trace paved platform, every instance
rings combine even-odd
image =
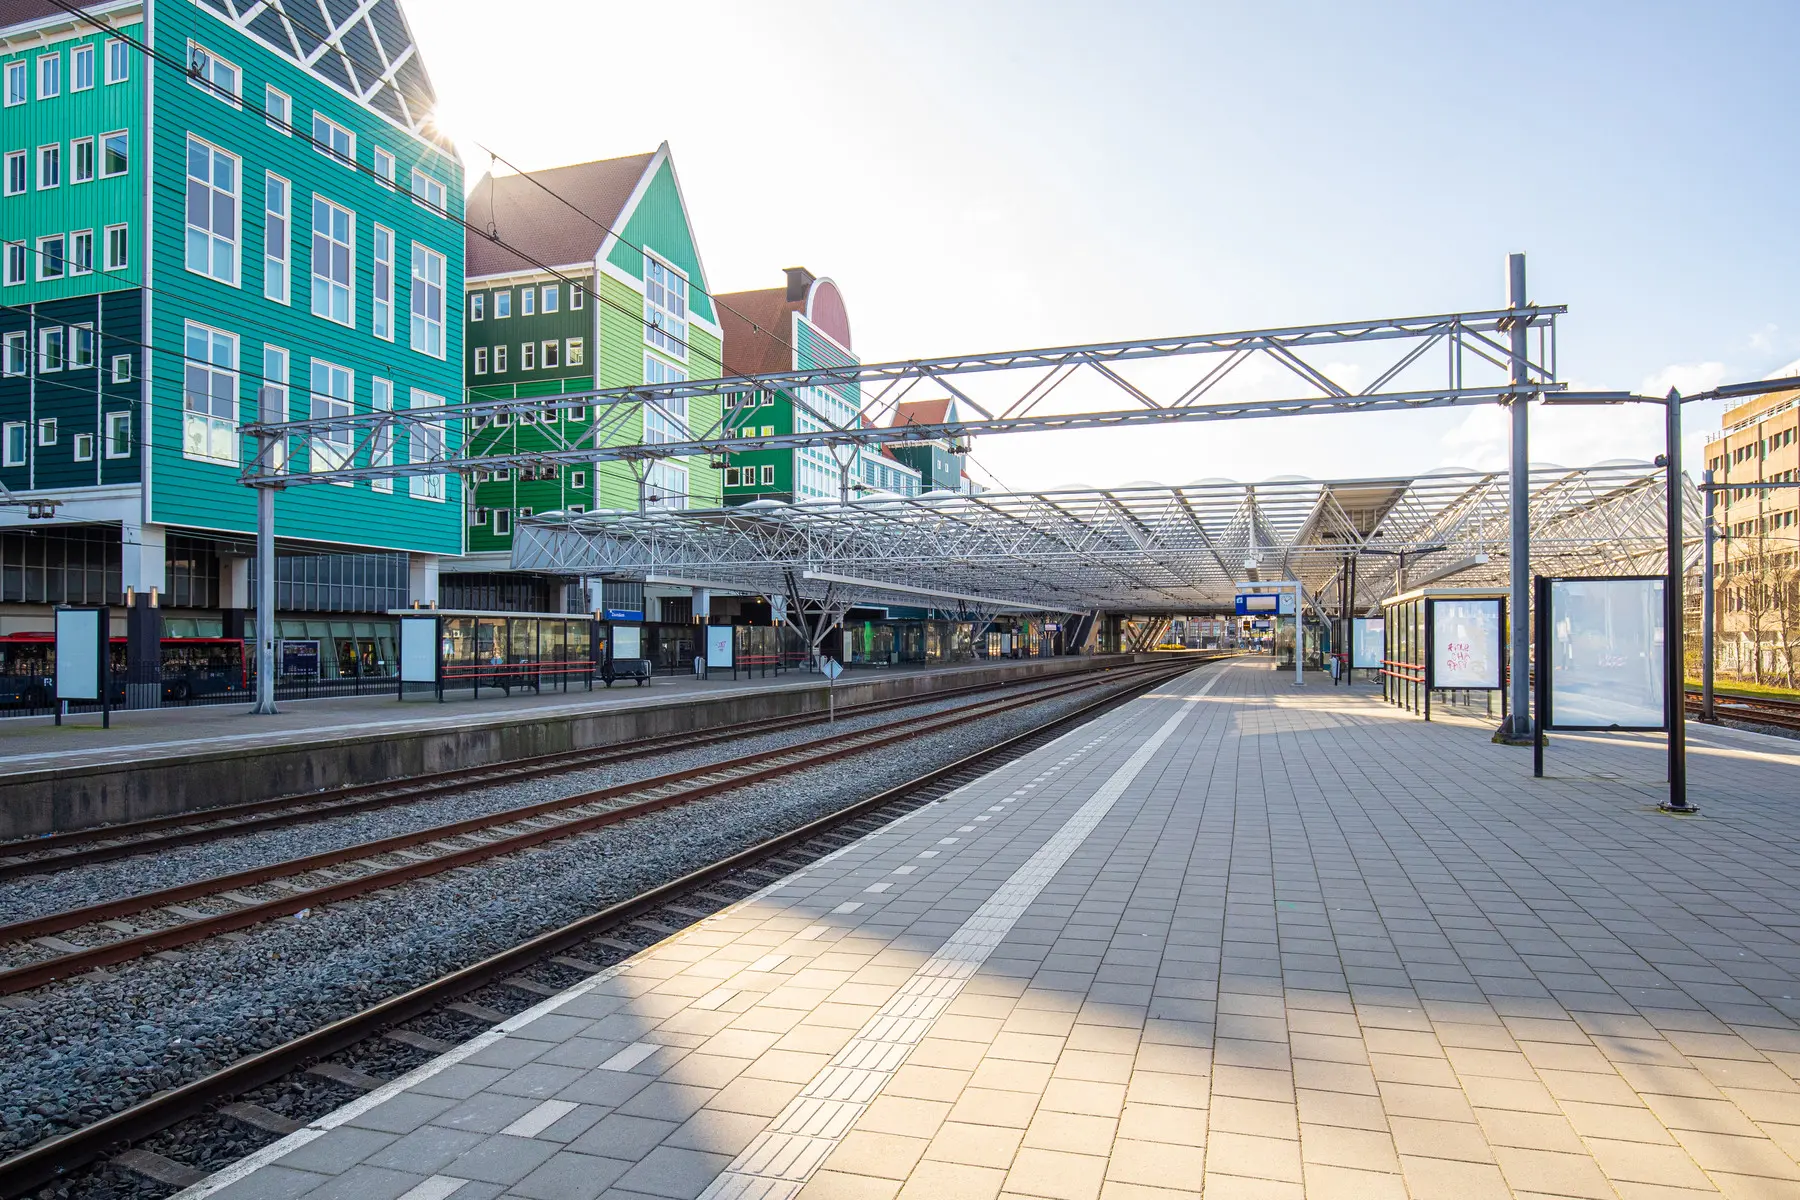
[[[1701,818],[1660,815],[1661,742],[1641,736],[1556,738],[1547,780],[1531,780],[1529,750],[1494,746],[1476,721],[1420,722],[1361,690],[1293,684],[1252,659],[1197,670],[581,984],[183,1193],[184,1199],[730,1197],[1378,1198],[1800,1196],[1800,845],[1800,748],[1782,739],[1693,727],[1691,773]]]

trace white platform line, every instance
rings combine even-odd
[[[800,1192],[883,1088],[1025,911],[1224,673],[1222,668],[1133,752],[1025,864],[1018,868],[942,945],[722,1173],[703,1191],[700,1200],[789,1200]]]

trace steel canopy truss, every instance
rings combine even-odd
[[[648,386],[637,386],[250,425],[246,434],[271,434],[270,445],[296,449],[329,441],[340,470],[285,470],[294,454],[273,452],[257,437],[258,453],[244,466],[244,482],[259,486],[289,486],[491,469],[625,461],[640,472],[657,459],[804,446],[853,447],[1061,429],[1118,427],[1323,413],[1400,411],[1508,401],[1562,389],[1555,379],[1555,319],[1566,307],[1529,305],[1515,308],[833,367]],[[754,436],[736,427],[742,408],[729,407],[705,429],[689,428],[686,440],[609,445],[641,435],[645,413],[658,412],[673,428],[684,428],[682,400],[772,392],[788,393],[817,427],[784,435]],[[598,417],[572,435],[562,419],[534,426],[553,448],[522,453],[502,445],[479,455],[467,452],[462,426],[506,416],[516,431],[519,417],[591,409]],[[955,398],[965,419],[937,425],[888,425],[896,406],[919,388]],[[854,425],[836,424],[808,401],[808,389],[862,387],[865,401]],[[1198,357],[1198,372],[1158,371],[1155,381],[1129,376],[1132,365]],[[1536,335],[1517,371],[1524,383],[1508,382],[1515,365],[1506,338],[1518,327]],[[412,428],[423,426],[442,452],[407,461]],[[1362,344],[1367,362],[1320,361]]]
[[[921,596],[879,585],[919,585],[1027,608],[1176,614],[1230,608],[1239,583],[1298,578],[1312,598],[1335,604],[1334,585],[1346,555],[1364,554],[1356,603],[1363,606],[1423,579],[1467,585],[1505,584],[1508,543],[1506,473],[1456,470],[1411,477],[1329,481],[1206,482],[1180,486],[869,498],[848,503],[759,501],[736,508],[682,511],[606,512],[534,518],[515,527],[513,567],[580,576],[703,578],[763,593],[786,591],[795,580],[809,599],[823,596],[825,580],[856,579],[864,599],[920,606]],[[1662,470],[1646,463],[1615,463],[1586,468],[1537,467],[1531,472],[1533,569],[1558,573],[1639,573],[1656,569],[1663,551]]]

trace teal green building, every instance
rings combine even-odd
[[[288,418],[455,403],[463,389],[463,170],[454,148],[432,128],[433,90],[398,0],[326,5],[289,0],[122,0],[86,5],[84,20],[45,0],[0,0],[0,351],[0,482],[13,500],[56,502],[52,520],[29,520],[23,507],[0,507],[0,634],[48,628],[54,604],[156,603],[156,622],[133,617],[133,637],[242,636],[251,605],[255,496],[240,480],[259,403]],[[324,674],[385,673],[394,658],[388,609],[437,600],[438,562],[464,551],[463,484],[452,476],[286,488],[276,500],[280,634],[319,639]],[[294,472],[399,460],[461,445],[462,430],[449,423],[368,446],[334,434],[284,448]]]

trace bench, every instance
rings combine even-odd
[[[652,660],[641,658],[612,659],[602,665],[601,678],[609,689],[616,679],[634,679],[640,687],[649,683],[652,675]]]

